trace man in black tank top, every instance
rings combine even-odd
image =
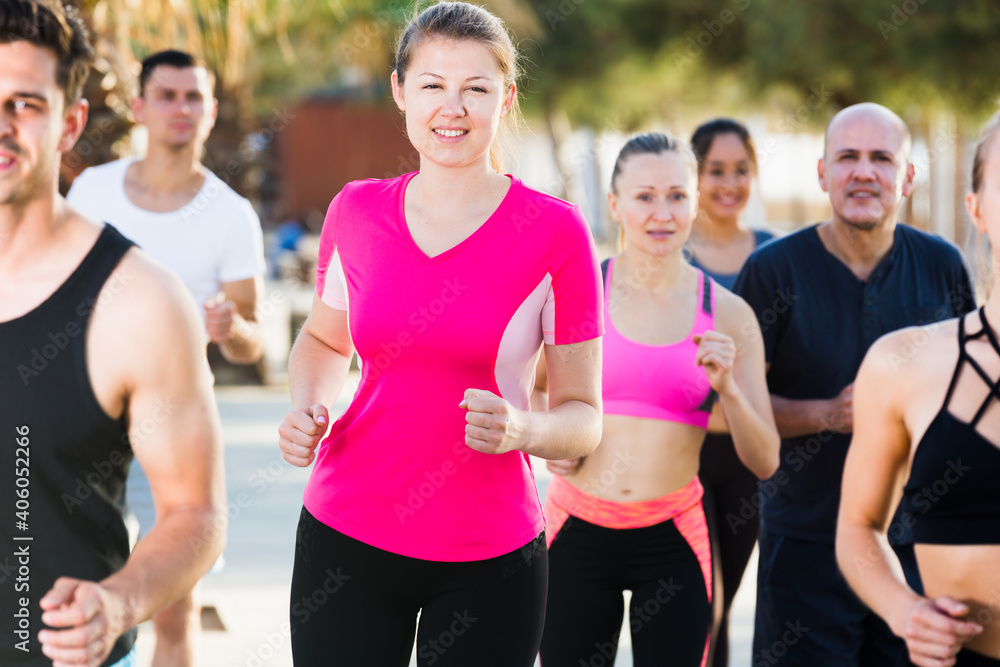
[[[82,23],[51,0],[0,0],[0,255],[0,666],[40,666],[54,663],[123,667],[134,664],[134,626],[185,593],[211,565],[221,550],[226,525],[219,426],[196,308],[179,281],[152,263],[112,228],[84,219],[66,206],[57,189],[60,156],[71,148],[85,126],[88,105],[78,99],[93,54]],[[158,511],[158,523],[130,556],[123,518],[124,480],[134,453],[147,471]]]

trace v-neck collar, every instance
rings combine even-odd
[[[828,258],[829,262],[845,272],[861,287],[880,277],[891,267],[899,250],[900,238],[899,224],[897,221],[893,236],[893,245],[889,252],[874,268],[866,280],[862,280],[835,254],[828,249],[819,233],[819,223],[811,228],[814,241]]]
[[[425,264],[436,264],[460,253],[486,232],[496,221],[504,215],[506,209],[514,197],[515,190],[520,189],[521,181],[511,175],[506,175],[511,181],[510,187],[502,200],[496,209],[482,224],[467,237],[452,247],[434,256],[428,256],[416,243],[411,234],[405,215],[405,195],[409,182],[420,172],[411,172],[402,179],[397,196],[397,224],[401,235],[414,254]]]

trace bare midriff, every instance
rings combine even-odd
[[[947,595],[968,605],[970,612],[965,619],[983,625],[983,632],[965,645],[970,649],[995,659],[1000,659],[1000,545],[948,545],[916,544],[915,551],[925,596],[931,599]]]
[[[706,431],[693,426],[660,420],[614,415],[604,415],[602,441],[595,451],[585,459],[579,467],[565,477],[573,486],[593,496],[618,502],[634,502],[650,500],[664,496],[685,486],[697,475],[700,450]]]

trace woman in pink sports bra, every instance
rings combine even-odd
[[[682,252],[697,211],[697,166],[689,149],[673,137],[653,133],[633,136],[617,156],[608,207],[624,230],[625,250],[605,263],[603,366],[603,437],[596,451],[585,458],[548,462],[555,474],[548,488],[545,510],[550,563],[549,599],[541,651],[542,667],[614,664],[624,609],[623,590],[632,591],[629,624],[635,667],[669,664],[684,667],[705,666],[711,625],[712,561],[698,473],[700,452],[713,402],[717,395],[742,461],[763,480],[777,469],[779,443],[765,380],[764,352],[757,320],[749,306],[687,263]]]

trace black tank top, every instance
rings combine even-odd
[[[21,317],[0,323],[0,538],[0,665],[51,666],[51,661],[42,654],[36,635],[43,627],[39,601],[61,575],[98,582],[123,566],[129,554],[129,541],[123,518],[125,480],[132,454],[124,419],[113,420],[102,410],[93,391],[86,363],[87,331],[92,311],[101,307],[97,296],[132,243],[107,224],[92,249],[73,273],[45,302]],[[132,647],[136,633],[134,629],[119,638],[105,665],[110,665],[124,657]]]
[[[959,358],[942,407],[928,428],[917,447],[909,479],[904,489],[902,518],[905,522],[908,513],[912,519],[914,543],[964,545],[971,544],[1000,544],[1000,498],[996,493],[1000,475],[1000,448],[977,432],[977,426],[995,398],[1000,398],[1000,380],[993,380],[966,351],[967,340],[986,336],[995,352],[1000,356],[1000,345],[986,318],[984,310],[979,309],[983,330],[972,336],[965,334],[965,316],[958,319]],[[991,390],[969,424],[960,421],[950,413],[948,407],[964,363],[968,364]]]

